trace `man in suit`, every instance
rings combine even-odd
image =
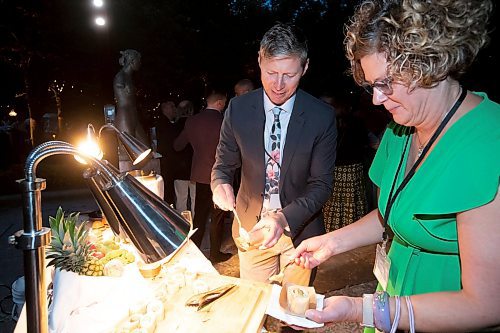
[[[229,259],[231,255],[219,252],[222,240],[223,211],[214,208],[212,200],[212,192],[210,186],[210,176],[212,167],[215,161],[215,153],[219,138],[220,129],[223,119],[222,113],[226,105],[227,97],[223,92],[214,91],[206,97],[207,107],[199,113],[187,119],[183,130],[174,142],[174,149],[178,151],[182,150],[189,142],[193,149],[193,155],[191,169],[191,181],[196,182],[195,211],[193,222],[193,227],[199,229],[192,237],[193,242],[200,248],[204,235],[207,221],[210,215],[212,216],[210,239],[210,258],[212,262],[219,262]]]
[[[231,100],[225,114],[211,180],[214,203],[224,210],[236,210],[244,228],[250,232],[252,243],[258,246],[247,250],[238,240],[238,226],[233,222],[233,237],[238,246],[240,262],[240,277],[265,282],[289,261],[287,257],[302,240],[325,232],[321,211],[332,190],[333,172],[335,157],[336,137],[335,114],[329,106],[298,88],[301,77],[306,73],[308,67],[307,42],[301,33],[293,26],[279,23],[266,32],[261,42],[258,57],[263,88],[255,90]],[[285,280],[306,285],[312,282],[311,272],[292,264],[285,272]],[[235,170],[241,166],[241,184],[236,200],[231,186]]]

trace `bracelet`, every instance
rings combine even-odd
[[[410,333],[415,333],[415,332],[414,313],[413,308],[411,301],[410,296],[405,296],[406,304],[407,306],[409,319]]]
[[[400,313],[401,307],[400,300],[400,296],[395,296],[396,308],[396,310],[394,320],[392,324],[390,333],[396,333],[398,326],[400,318]]]
[[[374,323],[376,328],[380,331],[385,333],[389,333],[391,329],[390,313],[389,302],[389,298],[387,292],[376,292],[373,296],[373,309]]]
[[[362,313],[362,321],[361,326],[364,327],[368,327],[373,328],[374,326],[373,305],[373,299],[374,295],[372,294],[363,294]]]

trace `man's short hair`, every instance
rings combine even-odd
[[[212,104],[219,100],[226,100],[227,98],[227,94],[219,90],[213,90],[207,95],[206,100],[207,104]]]
[[[164,101],[166,102],[162,102],[160,105],[161,110],[164,107],[170,107],[175,108],[175,103],[172,101]]]
[[[259,53],[261,57],[270,58],[282,55],[289,56],[297,56],[300,58],[302,66],[305,66],[308,58],[308,49],[307,40],[305,36],[299,28],[293,25],[278,22],[278,23],[269,29],[264,35],[260,43],[260,48]]]
[[[249,79],[240,79],[235,85],[235,92],[236,94],[238,89],[241,90],[242,93],[245,93],[253,90],[254,89],[254,85],[252,81]]]

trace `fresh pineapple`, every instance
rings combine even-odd
[[[48,248],[48,252],[47,259],[50,259],[48,265],[53,265],[57,268],[81,274],[85,264],[90,254],[89,247],[91,246],[86,242],[87,232],[83,225],[77,226],[79,213],[72,213],[66,217],[61,207],[59,207],[55,217],[49,217],[49,221],[51,228],[51,242]]]
[[[48,248],[48,253],[47,258],[52,260],[47,265],[53,265],[57,268],[77,273],[81,275],[94,276],[104,276],[104,266],[113,259],[119,259],[123,264],[127,264],[135,260],[134,254],[124,249],[121,249],[119,245],[112,241],[106,241],[102,243],[90,244],[87,237],[88,233],[85,229],[83,224],[77,226],[79,214],[73,213],[66,217],[60,206],[55,217],[49,217],[49,221],[52,233],[50,246]]]

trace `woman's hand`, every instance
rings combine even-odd
[[[311,309],[306,311],[305,315],[307,319],[309,319],[319,323],[330,323],[350,321],[351,322],[362,322],[362,302],[360,298],[356,298],[344,296],[331,296],[333,297],[326,298],[323,310],[320,311]]]
[[[295,263],[300,266],[307,269],[311,269],[317,266],[325,261],[334,254],[333,249],[332,239],[330,234],[325,234],[323,235],[314,237],[304,240],[295,250],[292,254],[291,260],[295,260]]]
[[[305,314],[306,318],[319,323],[323,323],[327,326],[334,323],[341,322],[362,322],[362,302],[361,298],[355,298],[344,296],[333,296],[325,299],[324,307],[322,311],[314,310],[307,310]],[[291,325],[291,327],[296,330],[302,330],[305,328]]]

